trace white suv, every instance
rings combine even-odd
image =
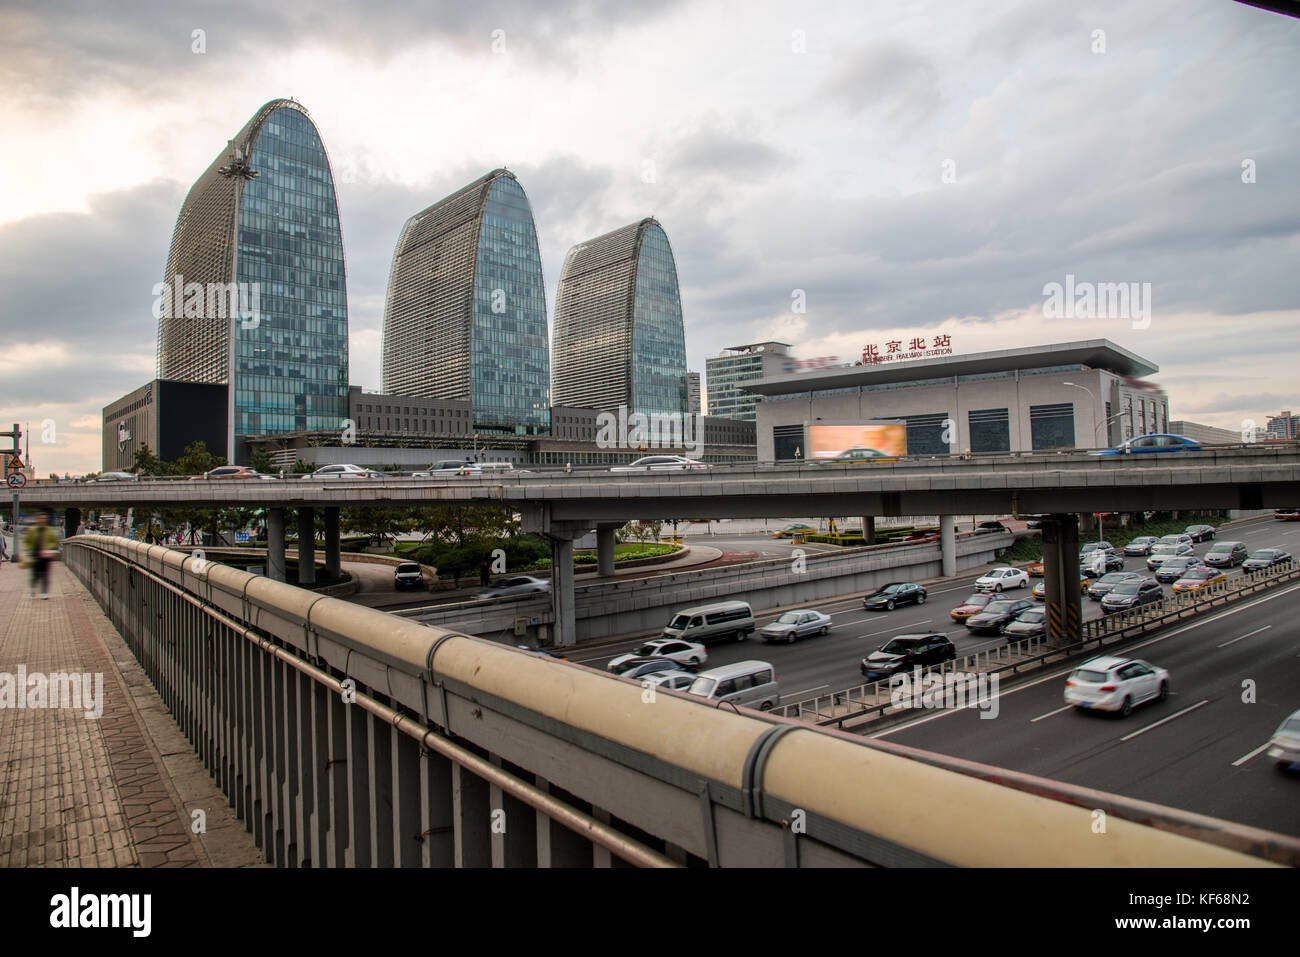
[[[1064,694],[1065,704],[1088,710],[1117,711],[1127,717],[1134,707],[1150,700],[1163,700],[1169,693],[1170,675],[1168,671],[1142,660],[1108,656],[1102,656],[1084,663],[1068,677]]]
[[[682,667],[693,671],[706,661],[708,656],[704,645],[676,639],[654,639],[640,646],[631,653],[619,656],[610,661],[607,666],[608,670],[616,671],[619,665],[628,660],[636,658],[664,658],[672,660]]]
[[[1023,570],[1010,567],[1003,567],[993,569],[975,581],[974,585],[977,590],[1000,592],[1006,589],[1026,587],[1029,583],[1027,573]]]

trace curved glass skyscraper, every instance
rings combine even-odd
[[[545,299],[539,248],[528,198],[512,173],[499,168],[408,219],[399,236],[390,273],[384,320],[382,366],[386,394],[470,400],[475,430],[526,435],[548,432],[550,415],[549,357]]]
[[[234,455],[234,436],[339,428],[347,414],[348,362],[346,280],[343,244],[331,166],[318,132],[302,105],[282,98],[265,104],[219,155],[187,194],[173,233],[160,307],[158,374],[163,379],[230,384],[229,457]]]
[[[556,405],[614,410],[623,404],[632,413],[689,413],[684,328],[675,263],[666,233],[656,220],[648,218],[573,247],[567,255],[559,283],[555,313],[553,398]]]

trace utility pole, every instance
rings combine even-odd
[[[0,450],[0,455],[6,457],[4,471],[6,484],[12,491],[12,547],[10,551],[11,560],[16,563],[20,557],[20,543],[19,522],[20,510],[19,491],[26,482],[26,474],[22,471],[23,463],[20,455],[22,431],[16,422],[10,432],[0,432],[0,438],[8,437],[12,439],[12,448],[8,450]]]

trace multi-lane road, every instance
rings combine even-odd
[[[1123,651],[1171,670],[1173,691],[1166,701],[1141,706],[1127,720],[1065,710],[1062,696],[1067,668],[1037,674],[1023,683],[1002,685],[997,719],[980,719],[978,709],[931,715],[879,732],[891,741],[1210,814],[1286,833],[1300,833],[1300,775],[1276,771],[1261,749],[1281,720],[1300,705],[1300,640],[1291,621],[1300,620],[1300,585],[1262,594],[1155,636]],[[972,592],[976,572],[929,585],[927,603],[886,612],[864,611],[860,593],[812,606],[832,616],[833,626],[828,636],[806,638],[792,645],[751,640],[709,647],[707,668],[756,657],[774,664],[785,703],[861,684],[860,658],[897,634],[916,632],[947,633],[962,655],[998,646],[1004,638],[972,636],[948,612]],[[1295,554],[1300,547],[1300,524],[1266,518],[1223,527],[1217,539],[1244,541],[1250,550],[1280,545]],[[571,659],[598,669],[637,642],[575,651]],[[1125,569],[1147,574],[1144,558],[1126,558]],[[1084,598],[1084,619],[1100,616],[1099,604]],[[760,626],[778,616],[779,611],[759,617]],[[1211,543],[1199,543],[1194,552],[1203,556]]]

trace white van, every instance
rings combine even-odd
[[[499,472],[514,471],[514,465],[510,462],[479,462],[478,467],[482,473]]]
[[[749,660],[700,672],[687,690],[691,694],[715,702],[728,702],[739,706],[754,707],[764,711],[771,710],[780,702],[779,686],[771,663],[755,660]]]
[[[755,631],[756,626],[751,607],[744,601],[728,601],[677,611],[662,633],[664,637],[706,644],[711,640],[719,641],[734,638],[740,641]]]

